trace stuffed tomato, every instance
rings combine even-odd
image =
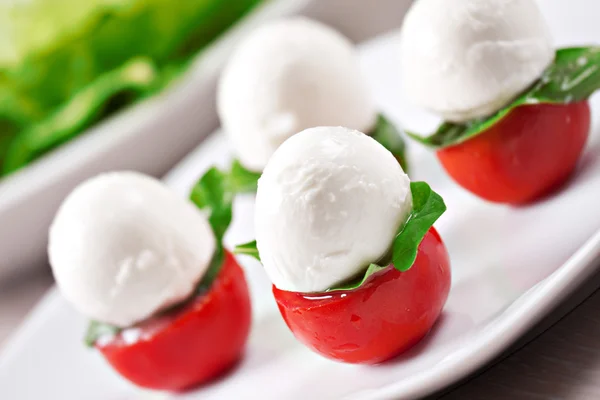
[[[94,345],[117,372],[138,386],[155,389],[178,391],[193,387],[217,377],[226,372],[239,360],[248,335],[250,324],[250,300],[243,271],[230,253],[226,253],[221,270],[207,290],[190,299],[176,310],[151,318],[106,339],[98,339]]]
[[[441,238],[432,226],[445,209],[444,201],[423,182],[411,182],[391,153],[371,137],[346,128],[322,127],[308,129],[291,137],[273,155],[259,180],[255,213],[256,242],[238,246],[239,253],[253,254],[260,259],[273,284],[273,292],[282,316],[298,340],[325,357],[351,363],[378,363],[391,358],[411,347],[427,334],[441,313],[449,292],[451,279],[449,257]]]
[[[543,16],[534,0],[488,1],[468,0],[457,5],[440,0],[423,0],[416,3],[406,17],[402,30],[402,70],[406,93],[413,102],[438,114],[446,121],[429,137],[412,134],[413,138],[435,149],[439,160],[446,171],[457,183],[483,199],[499,203],[522,204],[536,200],[560,186],[575,170],[588,138],[590,129],[590,111],[587,99],[600,85],[600,47],[554,49],[550,31]],[[432,34],[422,34],[425,26],[433,27]]]
[[[300,341],[317,352],[329,358],[345,362],[373,364],[381,362],[412,347],[427,334],[441,313],[450,289],[450,272],[448,254],[438,233],[432,227],[420,243],[417,256],[411,268],[403,272],[396,269],[392,265],[368,277],[364,283],[355,289],[320,293],[303,293],[283,291],[274,287],[273,292],[279,309],[286,323]]]
[[[203,383],[225,372],[241,357],[250,326],[250,301],[244,274],[231,254],[224,251],[214,224],[189,202],[179,198],[153,178],[131,172],[103,174],[84,183],[69,195],[59,210],[50,229],[49,257],[58,286],[65,298],[77,309],[92,320],[86,339],[87,344],[96,347],[117,372],[135,384],[147,388],[174,391],[184,390]]]
[[[564,183],[574,170],[584,149],[590,130],[590,110],[587,101],[568,104],[547,104],[520,106],[511,111],[507,116],[480,135],[459,144],[437,150],[437,157],[450,176],[463,187],[489,201],[514,204],[523,204],[536,199]]]

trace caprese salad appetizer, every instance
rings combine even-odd
[[[534,0],[463,0],[457,1],[435,0],[420,0],[415,2],[404,21],[401,34],[403,84],[408,97],[416,103],[442,116],[446,121],[429,137],[411,134],[413,138],[437,150],[438,159],[451,177],[466,189],[489,201],[513,204],[532,202],[559,186],[571,175],[584,148],[590,130],[590,109],[586,99],[600,87],[600,47],[569,48],[554,50],[550,31],[542,14]]]
[[[87,345],[96,347],[110,364],[124,377],[140,386],[153,389],[180,391],[203,383],[225,372],[240,358],[249,332],[251,316],[250,300],[244,274],[232,255],[221,246],[222,237],[231,219],[231,207],[226,199],[216,199],[220,195],[229,196],[233,189],[223,190],[223,173],[213,168],[198,182],[192,193],[193,203],[209,212],[209,219],[190,202],[180,198],[158,181],[148,176],[131,172],[108,173],[91,179],[78,186],[66,199],[60,208],[50,228],[48,253],[53,272],[60,290],[76,309],[92,320],[86,338]]]
[[[295,336],[308,347],[326,357],[345,362],[374,364],[389,359],[411,347],[427,334],[439,316],[449,293],[451,280],[449,257],[442,240],[432,225],[446,209],[443,200],[424,182],[411,182],[392,154],[372,138],[355,130],[339,127],[318,127],[305,130],[292,136],[276,150],[266,165],[258,184],[255,214],[256,241],[236,247],[236,253],[253,255],[260,260],[273,283],[273,292],[282,316]]]
[[[368,133],[392,152],[406,170],[405,144],[397,129],[384,117],[377,113],[375,104],[369,93],[354,46],[348,39],[329,27],[305,18],[295,17],[266,24],[248,35],[235,51],[221,75],[217,96],[217,107],[223,129],[228,136],[242,165],[252,171],[262,171],[274,151],[288,138],[301,130],[316,126],[344,126]]]

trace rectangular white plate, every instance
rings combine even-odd
[[[491,359],[514,341],[595,270],[595,262],[600,255],[600,212],[597,205],[600,192],[600,97],[591,101],[594,113],[592,135],[579,169],[569,184],[558,193],[530,206],[517,208],[485,203],[466,192],[449,180],[431,153],[411,142],[409,158],[414,172],[413,179],[426,180],[445,198],[449,210],[440,220],[437,226],[451,254],[453,273],[452,290],[442,318],[428,337],[406,355],[383,365],[372,367],[338,364],[315,355],[294,340],[276,310],[268,282],[258,264],[246,258],[242,259],[252,291],[254,312],[253,328],[244,360],[229,376],[202,389],[183,395],[182,399],[247,399],[412,398],[430,393],[456,381]],[[93,399],[112,400],[146,398],[171,398],[166,394],[142,392],[118,377],[95,352],[84,348],[81,341],[86,323],[54,289],[41,303],[0,356],[0,399]],[[362,47],[362,61],[371,86],[383,111],[395,121],[423,131],[432,127],[433,120],[406,103],[400,94],[396,60],[397,38],[388,35]],[[546,3],[544,9],[557,36],[557,45],[580,44],[600,37],[600,30],[590,3],[585,0]],[[167,176],[166,181],[183,195],[206,168],[213,163],[224,164],[231,158],[227,143],[220,133],[210,138]],[[236,202],[234,223],[227,238],[229,245],[252,239],[252,197],[245,197]]]

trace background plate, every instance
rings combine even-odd
[[[600,190],[600,97],[592,100],[594,114],[591,140],[576,175],[560,192],[528,207],[515,208],[485,203],[459,188],[446,177],[432,154],[412,142],[409,155],[414,179],[428,181],[446,200],[449,210],[436,225],[451,254],[453,273],[452,291],[442,317],[429,336],[409,353],[383,365],[370,367],[339,364],[317,356],[295,341],[276,311],[269,284],[259,265],[249,258],[242,258],[251,287],[254,309],[253,327],[246,356],[237,368],[225,379],[180,397],[184,399],[265,398],[281,399],[332,398],[412,398],[428,394],[458,380],[490,360],[513,342],[594,271],[600,252],[600,213],[597,208]],[[0,399],[99,399],[170,398],[166,394],[142,392],[121,379],[107,366],[96,352],[86,350],[80,343],[86,323],[53,289],[16,335],[0,359]],[[387,36],[362,46],[362,63],[382,110],[393,120],[424,131],[433,127],[436,120],[408,105],[401,96],[397,70],[397,44],[395,36]],[[585,0],[576,0],[568,3],[545,2],[544,9],[556,34],[558,45],[581,44],[600,37],[600,30],[595,17],[600,10]],[[183,195],[203,171],[212,163],[224,164],[230,159],[229,149],[223,136],[216,133],[166,177],[167,182]],[[252,197],[245,197],[236,202],[234,223],[227,238],[229,245],[252,239]]]

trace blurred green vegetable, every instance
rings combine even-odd
[[[0,3],[0,162],[2,173],[6,174],[15,170],[75,136],[111,112],[159,90],[187,66],[193,55],[236,21],[260,0],[86,0],[10,0]]]

